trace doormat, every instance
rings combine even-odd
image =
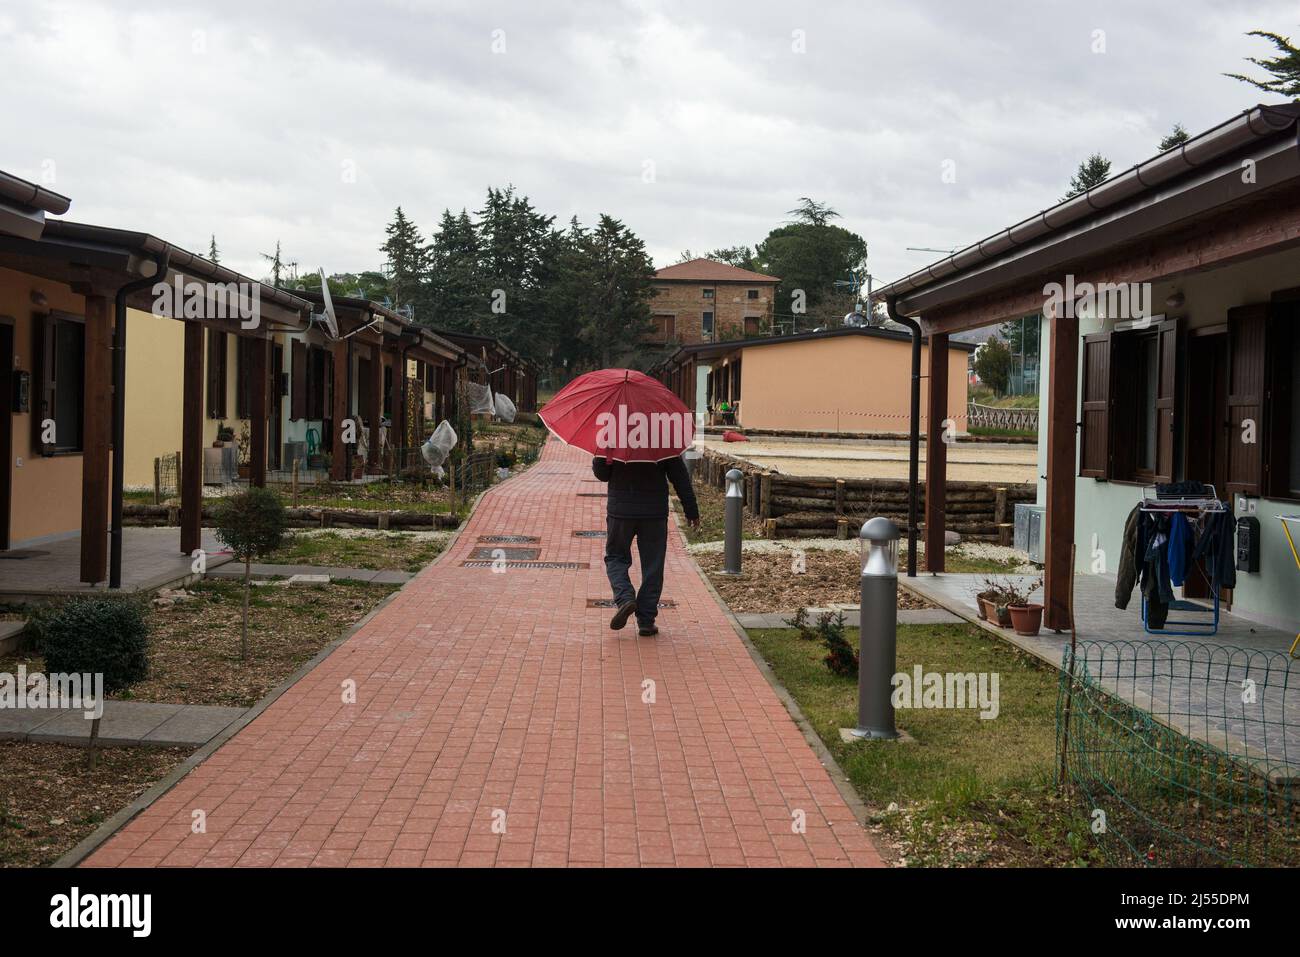
[[[478,537],[477,541],[481,543],[494,544],[539,544],[541,541],[540,537],[527,535],[482,535]]]
[[[9,551],[0,551],[0,559],[7,560],[23,560],[41,556],[48,555],[48,551],[25,549],[18,549]]]
[[[461,567],[474,568],[494,568],[498,567],[530,569],[552,570],[587,569],[591,566],[586,562],[495,560],[491,561],[479,560],[466,560],[461,563]]]
[[[616,605],[613,599],[588,599],[586,608],[614,608]],[[676,608],[675,601],[670,599],[664,599],[657,602],[657,607],[662,608]]]
[[[573,537],[584,538],[606,538],[608,533],[604,530],[573,530]]]
[[[469,558],[479,560],[498,560],[502,559],[528,561],[532,561],[538,559],[540,555],[540,548],[532,547],[517,547],[496,545],[498,546],[481,546],[472,550]]]

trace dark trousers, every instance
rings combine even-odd
[[[634,599],[637,604],[636,615],[639,626],[648,626],[654,623],[662,590],[667,540],[667,518],[643,519],[608,517],[606,545],[604,563],[616,604],[620,606]],[[640,591],[634,589],[629,573],[632,565],[632,544],[635,537],[641,566],[642,578]]]

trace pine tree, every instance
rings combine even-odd
[[[1170,133],[1163,137],[1158,145],[1159,152],[1165,152],[1183,144],[1190,138],[1188,133],[1184,127],[1179,123],[1175,123]]]
[[[1066,200],[1083,193],[1106,180],[1110,176],[1111,162],[1098,153],[1094,153],[1080,164],[1075,174],[1071,179],[1069,189],[1062,200]]]
[[[215,234],[211,234],[209,250],[207,256],[208,260],[213,263],[220,263],[219,250],[215,238]]]
[[[395,309],[410,305],[419,313],[428,300],[426,285],[428,269],[429,250],[422,240],[418,228],[405,215],[400,205],[396,210],[393,221],[386,227],[386,240],[379,249],[386,255],[385,270],[388,280],[388,291]]]
[[[434,235],[429,254],[429,273],[431,314],[427,317],[416,316],[422,321],[452,330],[472,331],[485,308],[480,271],[480,254],[477,231],[467,212],[463,209],[458,217],[445,209]]]
[[[289,282],[297,279],[297,262],[287,262],[282,258],[281,243],[277,239],[274,254],[261,253],[262,258],[270,263],[271,271],[270,279],[272,285],[278,288],[282,287],[282,281]]]
[[[1272,74],[1272,79],[1262,81],[1239,74],[1225,74],[1225,76],[1247,83],[1263,91],[1288,97],[1300,96],[1300,50],[1291,43],[1290,39],[1268,31],[1257,30],[1249,32],[1248,36],[1260,37],[1271,42],[1280,54],[1275,57],[1263,59],[1251,57],[1248,61]]]
[[[606,214],[602,214],[596,227],[583,241],[586,272],[585,282],[589,291],[586,306],[580,317],[582,338],[603,367],[609,367],[633,351],[649,327],[651,315],[649,301],[654,275],[653,264],[646,252],[644,242],[622,223]]]

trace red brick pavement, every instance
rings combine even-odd
[[[620,633],[607,630],[608,609],[588,609],[587,599],[610,597],[601,562],[604,540],[573,537],[574,529],[602,529],[605,500],[576,494],[604,490],[590,477],[589,458],[552,440],[533,469],[487,493],[449,554],[420,574],[370,622],[156,802],[104,843],[85,863],[89,866],[397,866],[878,865],[881,859],[816,756],[696,573],[678,535],[671,535],[664,597],[677,603],[660,614],[660,636],[640,640],[633,624]],[[586,570],[464,568],[461,563],[484,534],[540,535],[542,560],[590,562]],[[207,833],[192,833],[193,811],[205,811]],[[342,688],[356,682],[356,704],[344,704]],[[807,825],[802,834],[794,826],[800,810]]]

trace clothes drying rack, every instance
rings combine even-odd
[[[1300,527],[1300,515],[1280,515],[1279,518],[1292,555],[1298,569],[1300,569],[1300,554],[1297,550],[1290,526],[1294,524]],[[1300,643],[1300,633],[1298,633],[1289,650],[1289,656],[1295,657],[1296,648]]]
[[[1141,615],[1144,629],[1148,634],[1159,635],[1196,636],[1216,634],[1220,621],[1220,592],[1211,581],[1209,585],[1212,597],[1212,606],[1208,608],[1201,604],[1184,599],[1176,599],[1168,604],[1169,612],[1186,612],[1199,614],[1200,618],[1180,619],[1167,618],[1162,628],[1152,628],[1149,623],[1147,598],[1143,592]],[[1154,486],[1144,486],[1144,497],[1139,509],[1145,513],[1166,515],[1176,513],[1201,515],[1228,512],[1228,505],[1218,498],[1214,485],[1205,485],[1206,493],[1195,495],[1160,494]],[[1185,630],[1174,630],[1169,626],[1174,626]]]

